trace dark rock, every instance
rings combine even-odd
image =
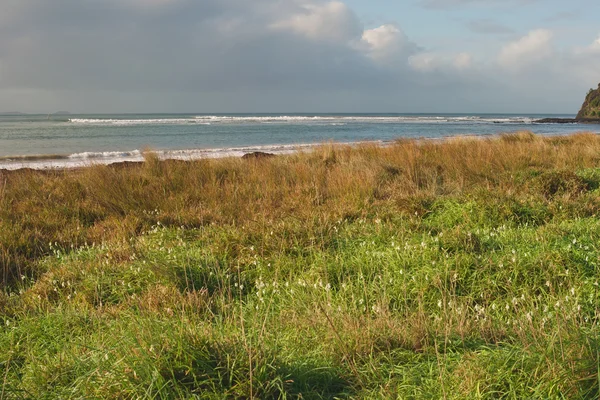
[[[576,119],[572,118],[545,118],[543,119],[535,120],[534,123],[555,123],[560,124],[575,123],[579,122]]]
[[[143,165],[143,162],[139,161],[120,161],[115,163],[107,164],[106,167],[114,169],[119,170]]]
[[[261,159],[268,158],[276,156],[275,155],[271,153],[261,152],[254,152],[250,153],[247,153],[242,156],[242,159]]]

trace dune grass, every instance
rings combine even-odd
[[[438,141],[401,140],[387,147],[325,145],[313,152],[256,160],[229,159],[163,163],[149,153],[144,163],[46,172],[24,170],[0,173],[0,399],[25,398],[416,398],[470,399],[475,398],[598,398],[599,392],[600,344],[599,312],[600,298],[600,136],[585,133],[563,137],[543,137],[523,132],[484,139],[460,138]]]

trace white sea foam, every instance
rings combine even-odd
[[[91,125],[100,126],[104,125],[113,126],[148,125],[178,125],[192,123],[197,123],[196,119],[192,118],[173,118],[151,119],[118,119],[86,118],[72,118],[68,122],[81,125]]]
[[[128,151],[88,152],[77,153],[66,156],[57,156],[53,158],[32,156],[11,159],[7,158],[0,161],[0,169],[14,170],[23,168],[42,169],[75,168],[96,165],[106,165],[121,162],[139,162],[144,160],[143,152],[139,150],[132,150]],[[283,144],[281,145],[247,146],[240,147],[205,149],[192,149],[152,151],[162,160],[172,159],[179,160],[194,160],[212,158],[239,157],[251,152],[266,152],[279,155],[292,153],[300,151],[309,151],[321,144]],[[385,144],[381,141],[368,142],[338,143],[342,145],[355,145],[363,143]]]
[[[68,159],[75,160],[79,159],[90,160],[96,159],[115,158],[138,158],[142,157],[142,152],[138,150],[134,150],[130,151],[123,151],[101,152],[85,152],[72,154],[68,156]]]
[[[208,115],[185,118],[124,119],[74,118],[69,120],[72,124],[102,126],[162,125],[198,124],[202,125],[223,124],[326,124],[363,123],[368,124],[413,123],[417,124],[472,123],[487,124],[496,123],[531,124],[535,119],[521,116],[499,118],[475,116],[414,116],[410,115],[402,116],[371,115],[357,116],[344,115],[338,116],[237,116]]]

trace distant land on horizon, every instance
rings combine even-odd
[[[34,113],[27,113],[16,111],[9,111],[7,112],[0,112],[0,115],[4,116],[19,115],[37,115]],[[56,111],[56,112],[48,114],[49,115],[71,115],[71,112],[67,111]],[[39,113],[39,115],[44,115],[47,113]]]

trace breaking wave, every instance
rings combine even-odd
[[[477,124],[530,124],[534,122],[533,118],[521,116],[509,117],[456,116],[388,116],[384,115],[346,116],[324,116],[320,115],[314,116],[235,116],[213,115],[198,116],[182,118],[118,119],[110,118],[73,118],[69,120],[70,123],[82,125],[111,126],[156,125],[172,125],[195,124],[207,125],[218,124],[320,124],[339,125],[349,123],[380,124],[406,123],[419,124],[462,124],[466,123]]]
[[[41,155],[4,157],[0,158],[0,169],[14,170],[22,168],[43,169],[66,168],[74,168],[95,165],[105,165],[122,162],[140,162],[144,160],[144,152],[140,150],[131,150],[129,151],[84,152],[67,155]],[[232,157],[240,157],[247,153],[258,152],[266,152],[274,154],[290,154],[295,152],[308,150],[323,144],[287,144],[283,145],[248,146],[225,148],[203,149],[167,150],[151,151],[161,159],[188,160],[188,161],[200,159]],[[340,144],[353,145],[367,142],[357,142],[355,143],[338,143]],[[383,141],[374,141],[370,143],[383,144]]]

